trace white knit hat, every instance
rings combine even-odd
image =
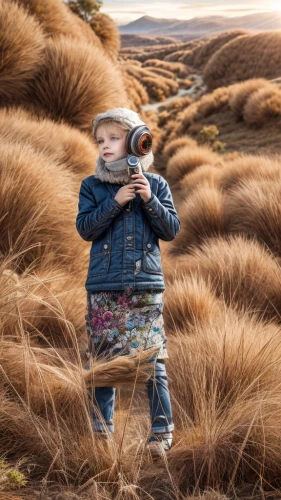
[[[140,118],[138,114],[132,110],[125,108],[115,108],[106,112],[98,114],[92,123],[93,125],[93,132],[94,136],[97,126],[101,124],[103,120],[109,120],[111,119],[115,121],[126,125],[128,128],[130,130],[137,126],[142,125],[146,125]],[[140,162],[143,170],[146,171],[153,163],[154,158],[151,150],[148,154],[140,157]]]
[[[129,130],[130,130],[136,126],[140,125],[144,125],[146,124],[142,121],[137,113],[129,109],[125,108],[116,108],[106,112],[98,114],[93,121],[93,133],[95,134],[96,129],[102,120],[106,120],[111,119],[118,122],[122,123],[128,126]]]

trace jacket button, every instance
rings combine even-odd
[[[152,208],[147,209],[150,211],[152,211]]]
[[[151,244],[149,242],[147,245],[148,248],[151,248]]]
[[[108,247],[108,245],[106,244],[102,247],[105,249],[109,248]]]
[[[127,240],[131,240],[133,238],[131,236],[127,236]]]

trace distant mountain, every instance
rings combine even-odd
[[[267,12],[265,13],[253,14],[237,17],[230,18],[222,16],[209,16],[201,18],[197,17],[190,20],[186,20],[182,21],[177,19],[159,19],[148,16],[144,16],[126,25],[119,26],[119,30],[121,34],[138,34],[170,36],[174,37],[181,36],[185,36],[188,38],[195,38],[218,33],[234,29],[242,29],[258,31],[277,30],[281,31],[281,12]]]

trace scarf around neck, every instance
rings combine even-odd
[[[128,174],[128,170],[127,159],[126,157],[114,162],[107,163],[99,156],[96,162],[96,169],[95,174],[97,178],[103,182],[108,182],[112,184],[128,184],[130,181]],[[143,171],[147,171],[153,162],[153,155],[151,151],[149,154],[139,158],[141,165]]]
[[[108,182],[114,184],[128,184],[130,181],[128,173],[127,158],[123,158],[117,161],[108,163],[103,160],[103,159],[99,157],[96,163],[96,169],[95,174],[97,178],[104,182]]]

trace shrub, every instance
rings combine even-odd
[[[199,133],[198,136],[198,143],[201,144],[205,144],[212,145],[216,137],[219,133],[219,131],[216,125],[205,125]]]
[[[264,87],[268,85],[268,80],[261,78],[259,79],[251,79],[241,83],[232,86],[230,91],[229,100],[229,105],[231,109],[235,115],[238,120],[242,119],[245,105],[250,95],[257,90]]]
[[[281,89],[273,85],[269,85],[252,93],[248,99],[244,107],[243,113],[243,117],[246,123],[252,126],[261,127],[268,124],[269,120],[275,119],[281,117]]]

